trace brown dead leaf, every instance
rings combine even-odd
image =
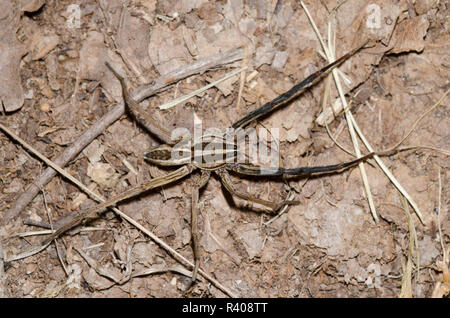
[[[40,32],[35,32],[33,35],[33,39],[31,45],[31,56],[32,60],[38,60],[42,59],[47,56],[47,54],[51,52],[59,43],[59,36],[55,34],[44,35]]]
[[[83,154],[87,157],[90,162],[90,163],[94,163],[100,161],[101,158],[106,148],[106,147],[97,140],[94,140],[90,145],[83,150]]]
[[[263,64],[271,64],[273,59],[275,55],[275,50],[271,42],[268,38],[266,38],[263,45],[259,46],[256,50],[256,55],[254,61],[256,69],[257,68]]]
[[[375,1],[370,1],[362,11],[359,17],[359,28],[358,32],[354,32],[355,36],[363,40],[368,38],[380,41],[384,46],[388,45],[397,20],[401,12],[400,7],[388,0],[377,0]]]
[[[396,28],[393,35],[392,40],[393,49],[389,53],[399,53],[413,51],[419,52],[423,51],[424,47],[424,38],[427,32],[428,28],[430,24],[425,15],[421,15],[407,20],[400,23]]]
[[[94,80],[100,82],[103,88],[113,95],[115,100],[122,100],[120,84],[114,76],[108,69],[104,63],[108,61],[117,68],[119,72],[124,73],[120,69],[120,59],[106,48],[103,35],[99,32],[95,31],[88,32],[87,38],[83,43],[83,45],[80,51],[80,79]]]
[[[45,4],[46,0],[22,0],[22,11],[27,12],[35,12],[37,11]]]
[[[418,0],[420,1],[415,1],[414,7],[417,13],[418,14],[420,15],[425,13],[429,11],[434,6],[440,2],[437,0]]]
[[[148,54],[153,64],[160,74],[165,74],[186,64],[192,61],[191,56],[186,47],[183,36],[183,28],[178,28],[172,31],[167,25],[157,25],[152,30],[150,41],[148,48]]]
[[[22,107],[24,100],[23,88],[22,88],[19,69],[21,57],[26,53],[25,48],[17,39],[16,34],[18,27],[19,17],[19,13],[14,3],[7,0],[1,0],[0,3],[0,104],[3,104],[5,111],[10,112],[14,111]]]
[[[262,251],[263,245],[263,238],[260,231],[258,227],[253,224],[245,224],[240,226],[236,229],[236,233],[239,238],[242,242],[245,249],[250,259],[251,259],[258,255]]]
[[[215,23],[220,21],[222,18],[222,16],[218,14],[216,4],[213,2],[208,1],[200,6],[197,11],[198,16],[202,19],[207,21],[208,24],[211,25]]]
[[[84,270],[82,275],[87,284],[95,290],[104,290],[109,288],[115,284],[116,283],[106,278],[101,276],[92,268],[91,268],[86,272]]]
[[[136,64],[141,72],[147,72],[152,67],[152,63],[149,57],[146,44],[147,44],[150,37],[151,31],[148,24],[145,20],[132,16],[126,9],[123,13],[122,23],[116,41],[117,45],[120,49],[121,53],[126,55],[128,61],[134,61],[131,63]]]
[[[280,70],[286,65],[289,55],[290,54],[286,51],[277,51],[272,62],[272,67],[276,69]]]
[[[98,162],[92,163],[94,164],[89,163],[87,171],[87,175],[94,181],[98,184],[103,186],[112,187],[116,185],[119,179],[119,174],[115,172],[114,168],[110,164]]]

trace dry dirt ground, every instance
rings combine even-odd
[[[299,0],[150,1],[142,0],[0,1],[0,97],[4,107],[0,121],[47,157],[54,160],[64,150],[71,147],[78,137],[121,101],[120,85],[103,64],[108,60],[125,75],[131,88],[156,80],[160,76],[198,60],[238,48],[245,48],[245,59],[180,80],[166,90],[140,103],[144,109],[171,126],[192,128],[194,111],[205,127],[227,127],[240,116],[275,97],[327,63],[320,54],[321,46]],[[428,297],[448,294],[450,279],[443,249],[449,246],[450,223],[448,217],[448,156],[440,150],[449,150],[449,111],[447,98],[423,119],[401,146],[433,147],[401,152],[381,159],[413,199],[423,215],[424,225],[411,207],[405,211],[401,194],[372,159],[365,167],[379,222],[373,220],[358,166],[338,174],[288,181],[295,199],[301,201],[273,220],[273,215],[240,208],[241,202],[224,193],[219,181],[213,177],[200,195],[199,221],[202,269],[239,297]],[[8,258],[39,244],[43,236],[18,237],[19,233],[45,230],[28,224],[52,221],[71,211],[81,211],[95,204],[61,176],[54,177],[18,215],[10,212],[22,194],[34,183],[47,166],[4,133],[0,133],[0,214],[3,219],[0,247],[0,294],[9,297],[223,297],[227,295],[205,280],[188,291],[190,277],[166,269],[183,266],[141,231],[109,212],[99,219],[62,236],[47,249],[25,259],[8,262]],[[304,0],[323,36],[327,34],[328,16],[336,33],[336,56],[340,56],[370,36],[376,45],[363,50],[340,67],[349,80],[344,86],[354,117],[374,149],[387,149],[400,141],[420,115],[434,104],[449,88],[449,2],[436,0]],[[123,114],[64,168],[103,197],[111,197],[137,184],[170,171],[147,164],[141,157],[146,150],[161,143]],[[353,158],[337,147],[319,122],[325,88],[324,80],[308,92],[261,121],[264,127],[278,127],[284,167],[332,164]],[[117,206],[191,261],[193,257],[190,239],[191,178],[122,203]],[[275,202],[287,195],[287,187],[282,181],[233,177],[239,188]],[[242,82],[239,75],[164,112],[157,106],[207,85],[239,66],[248,66]],[[353,150],[345,117],[339,113],[329,123],[330,130],[344,147]],[[163,269],[158,273],[132,277],[149,269]],[[332,81],[332,101],[339,96]],[[408,210],[414,226],[408,226]]]

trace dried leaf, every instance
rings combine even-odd
[[[423,51],[425,43],[424,42],[424,38],[427,32],[428,28],[430,24],[426,17],[422,15],[404,21],[397,26],[393,35],[392,44],[395,47],[389,52],[394,53],[399,53],[413,51],[419,52]]]
[[[24,98],[23,89],[21,83],[19,66],[21,58],[26,52],[25,47],[17,39],[16,35],[18,24],[19,13],[14,3],[7,0],[1,0],[0,3],[0,104],[3,103],[3,107],[7,112],[11,112],[21,108],[24,102]]]
[[[100,185],[106,186],[108,187],[112,187],[116,185],[119,179],[119,174],[115,172],[114,168],[110,164],[98,162],[93,163],[95,164],[88,164],[87,175],[94,181]]]
[[[22,11],[27,12],[35,12],[39,10],[45,3],[47,1],[43,0],[27,0],[25,1],[21,1],[23,2],[22,7]]]

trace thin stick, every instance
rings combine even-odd
[[[105,245],[105,243],[103,242],[95,244],[85,247],[84,250],[86,251],[88,250],[97,248]]]
[[[343,91],[337,71],[333,68],[332,74],[335,81],[338,92],[345,110],[345,115],[347,120],[349,132],[353,143],[355,152],[357,157],[361,157],[361,152],[359,148],[357,137],[351,120],[350,121],[351,113],[348,107],[347,102]],[[333,62],[335,60],[334,51],[330,40],[329,47],[327,47],[313,19],[303,1],[299,1],[304,9],[307,16],[310,21],[313,28],[320,42],[329,62]],[[361,175],[365,189],[371,213],[376,223],[378,223],[378,218],[369,185],[364,163],[360,161],[359,166]]]
[[[159,106],[159,109],[164,110],[169,109],[195,96],[205,91],[210,88],[215,86],[228,79],[242,72],[248,68],[247,66],[240,68],[227,74],[223,77],[200,88],[190,93],[177,98],[172,100],[169,102]]]
[[[408,193],[403,187],[397,180],[385,165],[378,155],[374,155],[373,157],[382,170],[394,185],[402,194],[408,201],[413,208],[419,218],[424,225],[425,221],[419,208],[415,202]],[[373,152],[373,149],[361,131],[353,116],[350,116],[351,119],[356,131],[357,131],[359,136],[369,151]]]
[[[439,186],[438,193],[438,211],[437,215],[438,221],[438,227],[440,239],[440,241],[443,253],[443,262],[445,258],[445,252],[446,254],[443,238],[441,226],[440,216],[441,210],[441,194],[442,190],[441,177],[441,171],[439,166],[438,169],[438,188]]]
[[[377,155],[382,156],[389,156],[394,154],[398,152],[401,152],[411,150],[430,150],[432,151],[441,153],[445,155],[450,156],[450,151],[448,150],[443,149],[429,146],[421,145],[414,145],[410,146],[406,146],[401,148],[394,149],[387,151],[382,151],[377,153]]]
[[[448,94],[450,92],[450,88],[449,88],[434,105],[427,110],[418,118],[416,120],[408,132],[399,142],[390,148],[382,152],[388,152],[395,151],[410,135],[416,127],[421,120],[432,111],[441,104],[444,99]]]
[[[236,110],[239,111],[241,102],[242,100],[242,95],[245,83],[246,73],[245,71],[241,73],[239,87],[238,93],[236,106]],[[246,67],[248,64],[248,46],[245,46],[244,49],[244,58],[242,62],[242,67]]]
[[[325,89],[322,106],[322,113],[325,112],[325,108],[328,103],[328,99],[329,100],[331,105],[331,81],[332,79],[330,75],[327,78]],[[342,150],[347,153],[355,157],[357,156],[352,152],[339,143],[332,133],[326,120],[325,123],[326,130],[329,136],[335,144],[337,146]],[[352,100],[351,100],[348,106],[350,109],[351,103],[352,105]],[[330,107],[334,114],[334,109],[332,106]]]
[[[344,111],[350,134],[354,146],[354,150],[358,158],[361,154],[355,130],[349,119],[352,114],[350,110],[343,91],[337,71],[333,71],[332,73],[340,97],[343,105]],[[376,209],[373,199],[365,167],[364,162],[360,162],[359,165],[361,175],[367,197],[368,202],[370,210],[375,221],[378,224],[379,220]],[[329,58],[331,58],[331,61],[335,59],[334,52],[334,47],[330,52]]]
[[[123,114],[123,105],[118,105],[104,116],[95,124],[93,125],[84,133],[68,148],[56,159],[54,161],[56,165],[63,166],[75,158],[85,147]],[[13,205],[6,213],[3,219],[3,224],[18,216],[21,211],[30,203],[39,192],[40,188],[44,188],[47,183],[57,174],[55,170],[51,168],[47,168],[34,182],[29,185],[28,189],[17,198]]]
[[[242,48],[232,50],[213,56],[208,57],[194,62],[188,65],[184,66],[158,78],[153,84],[142,85],[135,89],[131,95],[132,98],[139,102],[153,95],[157,92],[160,92],[168,86],[185,78],[197,74],[202,73],[208,70],[217,68],[221,66],[229,64],[242,59],[244,55]]]
[[[15,234],[14,236],[19,237],[37,236],[40,235],[46,235],[54,233],[56,231],[48,230],[43,230],[39,231],[35,231],[23,232]],[[106,228],[96,227],[85,227],[78,230],[81,232],[103,231],[104,231],[108,230]]]
[[[0,122],[0,128],[12,138],[22,144],[24,148],[25,148],[31,152],[59,173],[71,181],[87,194],[98,201],[104,202],[105,200],[85,186],[75,178],[41,154],[36,150],[2,124]],[[188,264],[192,269],[195,265],[189,261],[177,252],[151,232],[117,208],[112,208],[114,212],[121,216],[121,217],[152,238],[157,243],[177,260],[184,264]],[[51,242],[51,240],[42,245],[8,259],[10,261],[21,259],[35,254],[45,249]],[[225,287],[220,284],[220,283],[200,269],[199,268],[198,272],[224,293],[233,298],[236,296]]]
[[[427,146],[420,145],[414,146],[408,146],[401,148],[399,148],[402,143],[410,136],[414,129],[416,129],[419,122],[434,109],[439,106],[450,91],[449,88],[440,98],[436,103],[419,116],[411,127],[411,129],[406,133],[404,137],[393,146],[385,150],[379,151],[377,153],[378,156],[388,156],[396,153],[402,151],[412,150],[419,149],[426,149],[442,153],[448,156],[450,155],[450,151],[443,149]],[[356,155],[339,144],[332,134],[326,121],[325,126],[329,135],[329,136],[338,147],[351,155],[356,157]],[[327,104],[326,97],[328,88],[327,86],[324,99],[323,108],[324,109],[326,102]],[[350,107],[352,100],[351,100],[348,107]]]
[[[42,230],[40,231],[35,231],[23,232],[15,234],[14,236],[21,237],[35,236],[40,235],[47,235],[55,232],[51,230]]]
[[[50,228],[53,233],[54,231],[54,229],[52,219],[50,215],[50,212],[47,203],[45,192],[42,188],[41,191],[42,192],[44,205],[48,220],[49,220]],[[69,272],[68,271],[61,255],[60,248],[59,250],[57,239],[55,239],[54,242],[58,257],[60,262],[67,277],[69,276]]]
[[[400,293],[399,298],[412,298],[412,260],[415,240],[414,239],[415,230],[414,223],[411,216],[409,212],[409,206],[406,201],[404,197],[401,198],[402,204],[402,208],[407,216],[409,233],[409,240],[407,258],[407,262],[406,266],[402,263],[403,270],[402,285]]]
[[[234,62],[243,58],[243,49],[235,49],[217,55],[204,58],[188,65],[184,66],[158,78],[154,83],[141,86],[133,91],[132,98],[139,102],[148,97],[165,90],[170,85],[187,77]],[[60,155],[54,161],[56,165],[63,167],[72,160],[88,145],[108,127],[124,114],[124,104],[120,103],[100,119],[87,130],[69,147]],[[13,205],[5,214],[3,221],[4,223],[18,216],[23,210],[34,198],[45,185],[56,175],[56,171],[51,168],[47,168],[28,188],[28,189],[17,198]]]

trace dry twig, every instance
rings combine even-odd
[[[356,155],[360,158],[361,154],[355,130],[354,125],[351,119],[352,115],[348,108],[348,105],[341,85],[338,71],[335,68],[332,73],[340,97],[344,108],[349,131]],[[331,28],[329,23],[329,36],[328,47],[325,43],[312,17],[304,3],[300,1],[315,32],[323,49],[327,60],[331,62],[335,60],[335,55],[334,53],[335,47],[332,42]],[[370,209],[373,216],[375,222],[378,222],[378,218],[370,189],[366,172],[364,164],[360,162],[359,166],[361,175],[365,189]]]

